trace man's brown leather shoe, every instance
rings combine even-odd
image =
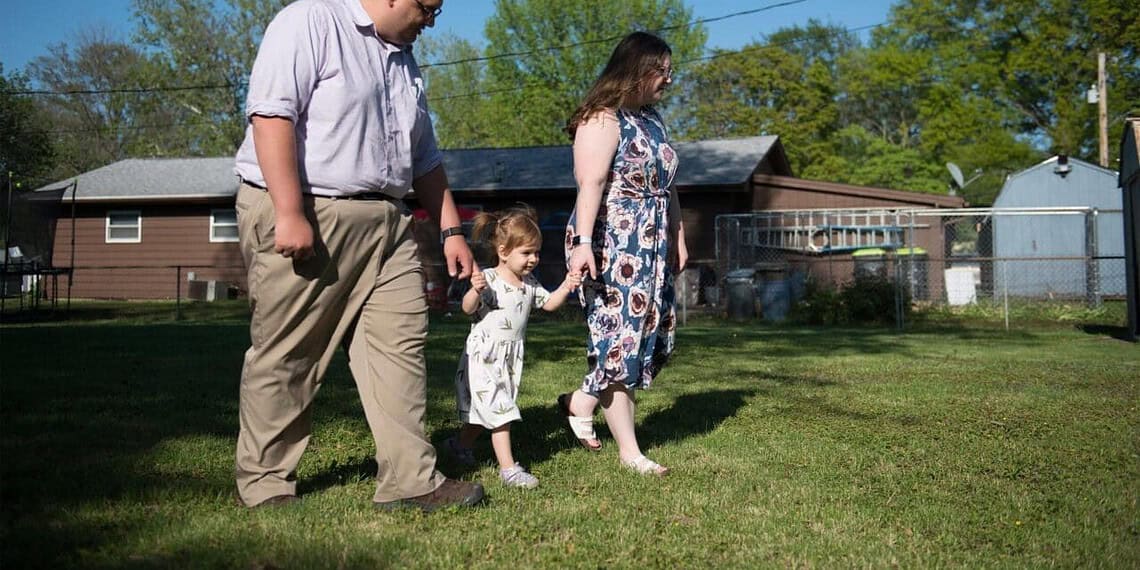
[[[435,490],[424,495],[388,502],[375,502],[374,506],[378,509],[389,511],[404,508],[417,508],[427,513],[443,508],[454,506],[474,506],[484,498],[484,490],[481,484],[461,481],[447,478],[442,485]]]
[[[289,505],[297,502],[301,499],[294,495],[283,494],[279,495],[273,496],[251,507],[252,508],[269,508]]]

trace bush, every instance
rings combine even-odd
[[[862,275],[845,284],[838,290],[809,281],[804,298],[795,307],[794,318],[809,324],[830,325],[848,323],[877,323],[890,324],[896,321],[899,297],[904,318],[909,316],[911,310],[909,293],[904,288],[900,288],[887,279],[876,275]]]

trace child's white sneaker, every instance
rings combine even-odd
[[[534,476],[526,471],[522,466],[516,463],[515,465],[509,468],[500,470],[500,476],[504,486],[511,487],[526,488],[528,489],[536,487],[539,483],[538,479]]]

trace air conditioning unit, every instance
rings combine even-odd
[[[215,280],[190,280],[189,284],[187,297],[192,300],[197,300],[211,302],[221,300],[226,300],[236,298],[234,291],[227,282]]]

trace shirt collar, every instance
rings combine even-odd
[[[385,40],[378,35],[375,30],[375,24],[364,8],[360,0],[342,0],[351,13],[354,24],[358,27],[368,29],[369,33],[378,39],[387,52],[391,52],[402,51],[410,54],[412,50],[412,44],[400,45],[391,43]]]

